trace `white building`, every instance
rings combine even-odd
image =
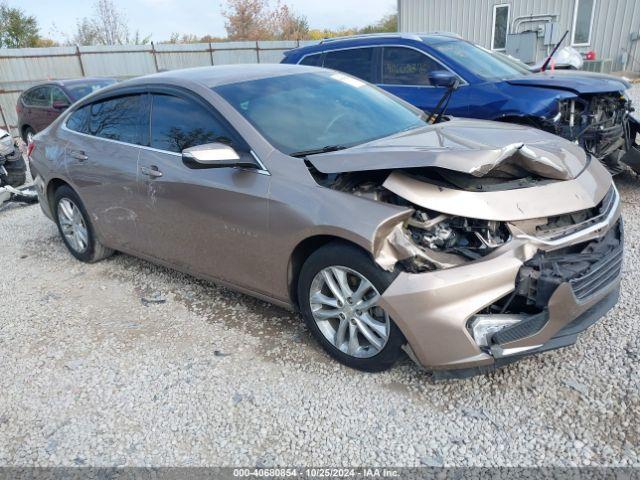
[[[640,0],[398,0],[399,28],[400,32],[424,32],[443,31],[456,33],[467,39],[490,49],[504,51],[531,64],[543,59],[568,29],[569,33],[562,46],[570,45],[582,52],[593,51],[599,61],[592,65],[593,69],[602,71],[621,70],[640,71]]]

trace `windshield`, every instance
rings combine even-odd
[[[102,80],[93,80],[89,81],[70,84],[65,85],[65,88],[69,93],[74,101],[78,100],[100,89],[115,83],[115,80],[109,79],[104,79]]]
[[[274,146],[285,154],[292,154],[314,150],[345,148],[425,125],[421,111],[406,106],[380,90],[358,79],[336,72],[315,72],[274,77],[219,86],[213,89],[235,108]]]
[[[517,61],[512,59],[506,60],[504,55],[488,51],[473,44],[465,41],[453,41],[433,45],[433,48],[449,58],[462,65],[470,71],[482,78],[486,80],[503,80],[523,76],[531,73],[524,65],[520,65]]]

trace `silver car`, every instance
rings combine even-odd
[[[95,262],[118,250],[210,280],[300,312],[321,346],[341,363],[372,372],[389,368],[404,351],[418,363],[442,376],[463,376],[488,370],[526,356],[573,343],[581,332],[611,309],[618,299],[623,247],[619,197],[608,172],[576,145],[538,129],[492,122],[443,118],[432,125],[419,110],[363,81],[335,71],[291,65],[256,65],[201,68],[163,73],[123,82],[79,101],[36,138],[30,159],[44,213],[56,222],[68,250],[81,261]]]

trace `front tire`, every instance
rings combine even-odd
[[[108,257],[115,252],[111,249],[103,246],[97,239],[87,213],[78,195],[69,186],[61,186],[54,192],[53,211],[57,225],[63,241],[71,254],[79,260],[88,263],[93,263]]]
[[[389,369],[401,355],[401,347],[405,342],[404,337],[389,315],[378,305],[378,299],[395,278],[395,274],[383,270],[374,263],[370,256],[357,247],[338,242],[325,245],[312,254],[303,265],[298,282],[298,297],[300,309],[307,325],[320,344],[333,358],[350,367],[365,371],[376,372]]]

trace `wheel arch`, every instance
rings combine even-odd
[[[35,132],[35,129],[31,126],[28,124],[22,124],[20,128],[20,137],[26,144],[26,133],[29,128]]]
[[[293,250],[290,256],[288,272],[288,291],[291,302],[295,309],[299,310],[297,288],[300,273],[303,265],[307,258],[314,252],[320,248],[330,243],[340,243],[358,248],[362,251],[371,256],[370,252],[366,250],[363,246],[355,242],[339,236],[327,234],[318,234],[306,238],[299,242]]]
[[[56,190],[62,186],[67,186],[75,192],[75,189],[66,181],[59,177],[55,177],[50,179],[46,187],[45,192],[47,203],[48,208],[53,216],[54,210],[53,205],[53,201]]]

